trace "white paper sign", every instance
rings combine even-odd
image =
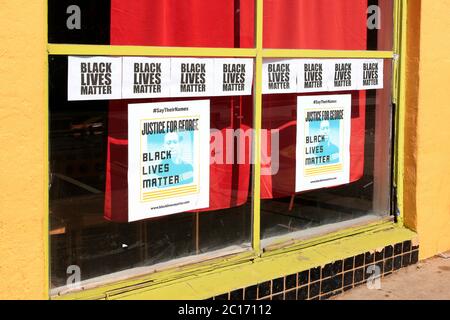
[[[361,74],[358,71],[359,61],[352,59],[341,59],[337,60],[331,60],[327,61],[329,70],[330,70],[328,78],[329,87],[329,91],[335,91],[358,90],[357,86],[360,81]]]
[[[351,123],[351,95],[324,95],[322,96],[303,96],[297,98],[297,137],[296,160],[296,192],[340,185],[350,182],[350,145]]]
[[[144,98],[165,97],[169,97],[170,73],[170,58],[133,57],[123,57],[123,69],[122,92],[122,96],[124,99],[133,98]]]
[[[331,76],[330,68],[331,64],[327,63],[327,60],[298,60],[297,92],[320,92],[329,91],[329,82],[327,81]]]
[[[358,60],[359,66],[358,70],[359,74],[357,78],[358,81],[357,86],[358,90],[379,89],[383,89],[384,73],[384,61],[381,59],[369,59],[365,60]]]
[[[132,104],[128,105],[128,137],[129,141],[128,160],[128,203],[129,221],[134,221],[192,210],[205,208],[209,207],[210,130],[210,100],[205,100],[190,101]]]
[[[122,57],[80,57],[68,56],[68,101],[93,100],[98,100],[121,99],[122,62]]]
[[[215,95],[219,96],[251,95],[253,75],[253,59],[214,59],[215,73]]]
[[[297,91],[296,83],[297,73],[297,64],[295,60],[275,59],[268,59],[263,62],[262,87],[262,93],[265,94],[288,93],[292,93]]]
[[[212,96],[214,95],[214,59],[190,58],[171,58],[171,87],[170,91],[171,97],[189,97]]]

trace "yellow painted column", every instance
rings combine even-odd
[[[0,155],[0,299],[46,299],[48,295],[48,273],[46,265],[47,239],[47,205],[46,180],[47,170],[46,166],[47,152],[46,54],[46,1],[42,0],[1,0],[0,21],[0,141],[2,148]]]
[[[408,0],[406,43],[406,62],[405,60],[406,70],[405,74],[406,82],[403,86],[405,96],[404,98],[405,110],[399,121],[404,124],[400,129],[404,129],[402,143],[399,143],[399,148],[403,150],[402,155],[398,160],[404,162],[403,179],[402,188],[398,190],[403,193],[403,207],[400,208],[403,213],[404,222],[407,227],[413,230],[417,231],[417,209],[416,205],[417,165],[417,123],[418,103],[419,81],[420,43],[420,30],[421,0]]]
[[[410,7],[418,11],[414,14],[415,20],[411,20],[408,28],[411,34],[409,38],[408,77],[407,98],[408,102],[406,118],[407,127],[405,136],[410,142],[405,148],[405,190],[408,204],[405,209],[407,218],[406,222],[410,227],[416,229],[419,235],[421,250],[421,259],[426,258],[450,249],[450,101],[450,87],[449,83],[450,67],[450,43],[447,38],[450,33],[450,21],[448,17],[450,6],[450,0],[421,0],[410,0]],[[420,23],[416,18],[420,15]]]

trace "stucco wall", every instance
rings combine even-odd
[[[417,37],[410,37],[409,41],[420,41],[420,51],[412,56],[410,62],[414,65],[414,59],[419,58],[417,74],[410,68],[409,86],[411,84],[410,99],[414,94],[414,88],[418,83],[417,100],[417,111],[411,110],[416,113],[417,126],[416,131],[416,151],[412,149],[407,150],[410,156],[414,158],[416,163],[415,208],[417,214],[416,221],[411,221],[419,233],[422,259],[450,249],[450,104],[450,43],[449,39],[450,31],[450,21],[448,17],[450,6],[450,0],[422,0],[420,7],[420,30],[410,30]],[[407,182],[404,188],[409,188]],[[413,104],[408,107],[415,108]],[[404,212],[407,215],[413,213]]]
[[[46,28],[44,0],[2,0],[0,7],[0,119],[1,123],[0,136],[1,149],[0,154],[0,299],[38,299],[47,297],[47,272],[45,268],[45,225],[46,203],[44,189],[46,135],[45,94]]]

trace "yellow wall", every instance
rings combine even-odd
[[[406,141],[405,185],[406,195],[405,217],[408,225],[417,230],[420,240],[421,252],[421,258],[426,258],[450,249],[450,114],[450,43],[447,38],[450,33],[450,21],[448,17],[450,6],[450,0],[421,0],[410,0],[410,26],[408,68],[407,112]],[[420,14],[420,29],[417,22]]]
[[[45,222],[46,205],[44,183],[46,139],[45,91],[46,79],[45,73],[46,49],[45,11],[44,0],[2,0],[0,6],[0,134],[0,144],[2,148],[0,154],[0,299],[38,299],[47,297],[47,272],[45,268],[45,247],[46,243]]]

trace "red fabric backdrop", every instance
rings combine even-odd
[[[264,47],[271,48],[342,50],[366,50],[367,34],[367,0],[264,0],[264,32],[263,39]]]
[[[254,0],[222,0],[218,1],[204,0],[134,0],[130,1],[118,0],[111,0],[111,45],[178,46],[201,47],[254,47],[254,25],[253,21],[254,7]]]
[[[295,193],[296,159],[296,129],[297,95],[269,95],[264,98],[263,119],[263,128],[268,135],[267,140],[271,141],[270,130],[276,129],[279,133],[279,164],[274,166],[271,162],[271,149],[265,153],[269,156],[266,162],[265,168],[269,168],[273,165],[273,171],[277,174],[261,176],[261,199],[277,198],[289,196]],[[363,175],[364,161],[365,123],[365,107],[366,95],[364,91],[352,91],[351,137],[350,146],[350,181],[353,182],[359,179]],[[351,92],[341,92],[338,94],[348,94]]]
[[[205,0],[137,0],[131,1],[111,0],[111,45],[120,45],[219,47],[254,47],[254,0],[209,1]],[[264,0],[264,46],[270,48],[359,49],[366,49],[366,18],[367,0],[286,0],[282,1]],[[295,163],[295,121],[296,95],[277,95],[264,97],[263,114],[263,129],[280,129],[281,152],[279,173],[273,176],[261,177],[261,198],[285,197],[294,193]],[[112,101],[109,108],[107,171],[105,194],[105,218],[115,221],[127,221],[128,209],[127,172],[128,168],[127,113],[128,101]],[[210,164],[210,211],[242,205],[247,201],[250,181],[250,166],[248,162],[244,164]],[[211,127],[219,130],[236,129],[248,130],[252,125],[252,97],[211,98]],[[351,180],[355,181],[362,176],[364,155],[365,93],[353,92],[352,114],[351,161]],[[292,117],[280,118],[276,112],[279,105],[290,110]],[[249,141],[237,146],[248,153]],[[225,145],[224,149],[229,150],[230,146]],[[141,100],[133,102],[146,102]]]

